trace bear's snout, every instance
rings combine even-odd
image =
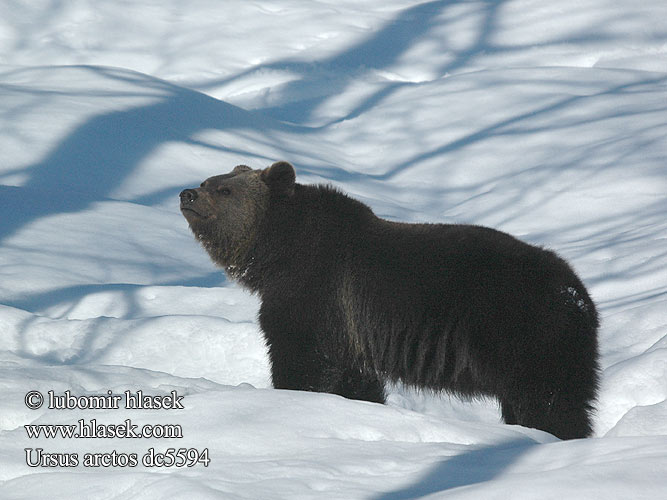
[[[184,189],[180,194],[181,205],[183,206],[185,205],[192,204],[198,197],[198,196],[197,192],[193,189]]]
[[[198,199],[200,199],[199,195],[196,189],[185,189],[180,194],[180,209],[184,216],[190,221],[191,217],[195,216],[198,218],[206,218],[209,216],[198,206],[202,203],[196,203]]]

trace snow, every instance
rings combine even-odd
[[[64,2],[1,2],[0,8],[0,498],[235,498],[405,499],[410,498],[665,498],[667,494],[667,31],[666,2],[505,0],[460,2],[240,0]],[[331,183],[370,205],[381,217],[404,221],[463,222],[492,226],[557,251],[572,263],[598,305],[602,320],[600,333],[602,382],[593,438],[563,442],[541,431],[502,424],[496,401],[461,402],[452,397],[392,386],[385,406],[330,395],[273,390],[256,314],[259,300],[225,278],[195,241],[178,209],[177,193],[242,162],[258,169],[282,158],[296,164],[299,183]],[[24,448],[43,448],[45,453],[136,453],[140,459],[150,449],[209,449],[209,467],[28,467]],[[140,390],[149,395],[183,394],[184,410],[82,410],[28,409],[24,397],[32,391],[89,396]],[[183,439],[28,439],[24,424],[74,424],[80,419],[108,424],[176,424],[182,426]]]

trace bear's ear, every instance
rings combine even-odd
[[[289,163],[284,161],[280,161],[262,171],[261,178],[269,187],[274,192],[285,195],[290,195],[294,192],[295,178],[295,171],[293,166]]]
[[[244,165],[238,165],[233,169],[232,173],[235,174],[237,174],[248,171],[252,170],[252,168],[248,166]]]

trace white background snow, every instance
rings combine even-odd
[[[0,2],[0,499],[154,499],[158,498],[305,499],[511,498],[596,499],[667,498],[667,3],[662,0],[569,0],[407,1],[277,0],[5,1]],[[197,245],[178,209],[177,193],[242,162],[260,169],[281,158],[296,164],[299,183],[331,183],[369,204],[381,217],[404,221],[463,222],[492,226],[561,253],[581,275],[600,308],[602,383],[593,439],[562,442],[543,432],[502,424],[495,401],[468,402],[392,387],[388,406],[351,401],[332,395],[273,390],[256,315],[258,300],[227,280]],[[144,453],[149,448],[209,448],[209,467],[28,467],[24,448],[41,448],[48,453]],[[23,402],[27,390],[85,395],[141,390],[151,395],[183,394],[185,410],[29,410]],[[103,423],[180,424],[183,439],[28,439],[24,424],[70,424],[82,418]]]

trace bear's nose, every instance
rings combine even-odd
[[[198,195],[196,191],[192,189],[185,189],[180,193],[180,197],[181,203],[185,204],[188,203],[192,203],[197,199]]]

